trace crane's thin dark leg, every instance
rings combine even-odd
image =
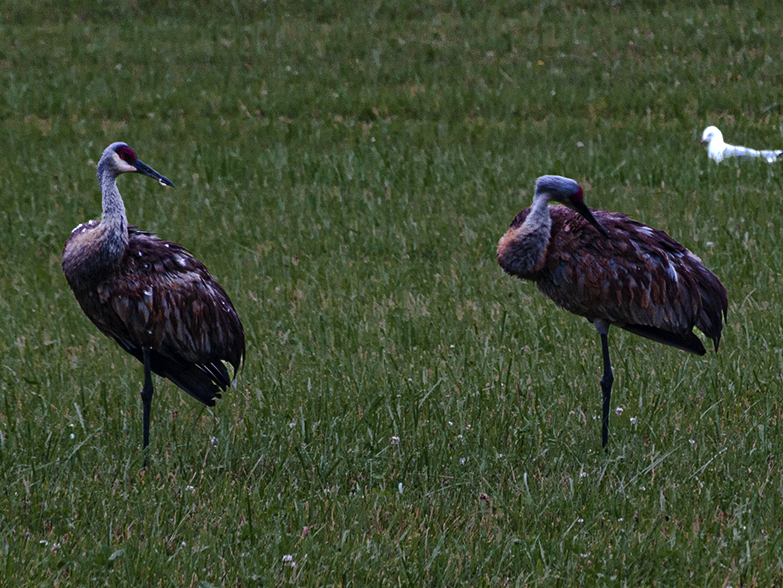
[[[147,456],[146,449],[149,444],[149,431],[150,425],[151,403],[153,392],[152,374],[151,374],[149,350],[145,348],[143,349],[144,371],[144,387],[141,393],[141,397],[143,404],[143,450],[145,454],[144,459],[144,468],[147,464]]]
[[[602,447],[605,448],[608,442],[609,416],[612,386],[614,379],[609,354],[607,327],[607,332],[599,332],[601,337],[604,373],[601,380],[602,396]]]

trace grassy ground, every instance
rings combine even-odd
[[[678,5],[651,3],[413,3],[137,2],[124,4],[9,0],[0,7],[0,352],[0,577],[14,586],[528,585],[779,585],[783,582],[782,279],[781,167],[758,162],[711,164],[697,141],[704,126],[716,123],[731,143],[782,148],[783,3]],[[729,321],[719,353],[696,358],[613,329],[610,338],[616,377],[609,451],[600,452],[600,345],[591,324],[556,308],[530,285],[501,274],[493,250],[516,212],[530,203],[534,179],[544,173],[568,174],[584,184],[591,207],[622,211],[671,233],[719,275],[730,293]],[[74,225],[101,214],[94,165],[107,143],[126,140],[147,163],[178,184],[170,190],[137,175],[119,180],[131,222],[187,246],[212,270],[230,294],[248,331],[248,358],[237,385],[208,411],[165,381],[156,380],[150,468],[141,469],[141,366],[95,330],[79,309],[60,271],[60,250]]]

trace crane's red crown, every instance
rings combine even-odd
[[[583,190],[581,186],[577,184],[576,190],[569,197],[572,204],[583,203],[584,201],[584,197]]]
[[[131,148],[126,145],[120,145],[115,151],[121,159],[127,162],[132,163],[136,161],[137,157],[135,153]]]
[[[549,198],[567,205],[580,206],[584,206],[584,198],[583,191],[580,185],[572,179],[556,175],[545,175],[538,178],[536,182],[536,195],[543,193],[549,194]]]

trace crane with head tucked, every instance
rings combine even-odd
[[[62,266],[66,279],[83,311],[99,330],[140,361],[144,367],[144,385],[141,395],[143,406],[143,451],[148,447],[151,406],[153,392],[152,373],[167,378],[204,405],[213,406],[232,381],[223,362],[231,364],[235,376],[245,358],[245,339],[242,324],[228,296],[202,263],[183,247],[128,225],[124,205],[116,184],[117,176],[127,172],[139,173],[157,180],[163,185],[174,186],[172,182],[142,162],[127,144],[117,141],[106,148],[97,166],[97,175],[103,194],[103,213],[101,221],[90,221],[75,228],[63,249]]]
[[[600,335],[603,359],[602,396],[602,447],[608,443],[608,421],[613,377],[607,337],[611,325],[697,355],[704,355],[706,351],[700,339],[693,332],[694,325],[711,339],[717,352],[728,307],[727,292],[717,277],[702,264],[701,260],[664,232],[630,219],[624,214],[589,209],[584,203],[582,187],[572,179],[547,174],[537,179],[533,206],[519,212],[498,244],[497,257],[499,264],[507,273],[536,283],[539,290],[559,306],[591,321]],[[551,200],[566,206],[548,207]]]

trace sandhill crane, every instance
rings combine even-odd
[[[507,273],[535,282],[541,292],[560,306],[591,321],[600,335],[603,355],[602,400],[602,447],[608,443],[608,420],[613,379],[607,336],[610,324],[631,332],[694,354],[704,355],[706,351],[701,341],[692,331],[694,325],[712,340],[717,351],[727,310],[727,292],[717,277],[702,265],[701,260],[665,233],[628,218],[625,214],[591,210],[584,204],[582,188],[572,179],[548,175],[537,179],[533,205],[517,214],[508,231],[499,241],[497,255],[499,264]],[[566,205],[548,208],[551,199]]]
[[[117,175],[127,172],[141,173],[169,186],[174,184],[139,160],[133,150],[124,143],[116,142],[106,148],[97,166],[97,176],[103,193],[103,213],[101,221],[90,221],[75,228],[64,247],[62,265],[65,276],[82,310],[101,332],[116,342],[144,365],[144,385],[141,395],[143,406],[143,451],[149,444],[150,409],[153,392],[151,372],[166,378],[207,406],[212,406],[232,382],[223,361],[230,363],[235,375],[244,360],[245,344],[243,327],[229,297],[204,266],[183,247],[128,225],[124,205],[116,184]]]
[[[736,146],[725,143],[721,132],[716,126],[710,126],[704,129],[702,136],[701,144],[707,146],[708,156],[719,164],[725,157],[735,157],[762,158],[769,163],[774,163],[783,154],[783,150],[756,150],[740,146]]]

